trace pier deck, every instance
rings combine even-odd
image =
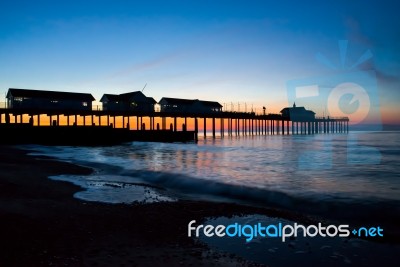
[[[104,134],[108,131],[113,131],[114,135],[119,131],[126,132],[121,139],[134,140],[140,140],[163,141],[167,140],[178,141],[182,137],[182,141],[197,140],[200,127],[206,137],[208,128],[210,130],[214,139],[218,129],[221,136],[245,135],[304,134],[337,133],[347,133],[349,129],[349,119],[345,117],[316,117],[312,120],[306,121],[294,121],[289,117],[285,117],[280,114],[271,114],[259,115],[254,113],[234,112],[193,113],[187,112],[133,112],[94,110],[59,110],[37,109],[10,109],[2,108],[0,112],[0,127],[4,130],[6,125],[29,125],[32,129],[41,128],[46,126],[61,127],[64,131],[70,127],[76,126],[91,130],[84,130],[95,134],[92,130]],[[183,122],[179,128],[178,121]],[[126,139],[126,134],[131,137]]]

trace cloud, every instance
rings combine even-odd
[[[109,80],[117,78],[131,75],[133,73],[138,73],[157,68],[161,66],[171,62],[177,58],[179,54],[173,54],[169,55],[166,55],[161,57],[146,61],[135,64],[128,67],[120,70],[109,75],[105,77],[105,80]]]

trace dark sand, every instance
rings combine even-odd
[[[202,243],[187,236],[187,225],[192,220],[196,220],[198,224],[210,217],[229,217],[235,215],[258,214],[282,218],[305,224],[317,222],[321,219],[279,210],[224,203],[181,200],[177,202],[169,202],[145,204],[108,204],[81,201],[72,197],[75,192],[82,191],[79,187],[66,182],[55,181],[46,178],[51,175],[68,174],[90,174],[93,170],[41,156],[28,156],[26,151],[10,146],[0,146],[0,267],[5,266],[260,266],[234,255],[212,250]],[[387,252],[386,262],[392,262],[391,257],[395,258],[397,253]],[[369,251],[374,258],[373,244],[361,253]],[[380,262],[381,256],[377,254],[375,262]],[[364,265],[369,266],[368,261]]]
[[[255,213],[289,218],[294,216],[275,210],[263,209],[232,204],[190,201],[185,201],[145,204],[115,205],[81,201],[73,198],[73,194],[81,189],[69,183],[49,180],[48,175],[67,174],[89,174],[93,170],[82,167],[37,156],[27,156],[25,151],[9,146],[0,146],[0,266],[171,266],[256,266],[256,264],[241,259],[236,256],[213,251],[191,238],[187,237],[187,223],[194,219],[198,222],[209,216],[226,216]]]

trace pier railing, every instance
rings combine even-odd
[[[348,120],[348,117],[339,117],[323,116],[325,117],[316,116],[315,119],[318,120]]]
[[[46,125],[61,126],[110,126],[114,128],[122,128],[132,130],[155,130],[188,131],[192,129],[197,134],[203,130],[206,137],[208,129],[212,130],[212,136],[216,137],[216,131],[219,130],[222,138],[225,134],[229,136],[252,135],[297,134],[338,133],[348,133],[349,118],[343,117],[322,117],[310,118],[307,120],[298,120],[282,116],[282,114],[264,114],[260,115],[253,112],[235,112],[231,111],[217,112],[166,112],[144,111],[115,111],[103,110],[97,106],[91,110],[55,109],[26,109],[18,108],[12,109],[0,108],[0,124],[29,124],[33,126],[42,126]]]

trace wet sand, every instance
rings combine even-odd
[[[322,219],[287,211],[226,203],[186,200],[180,200],[176,202],[160,202],[145,204],[108,204],[78,200],[72,196],[83,189],[70,183],[48,179],[49,176],[63,174],[78,174],[83,175],[93,173],[91,169],[41,156],[29,156],[27,151],[10,146],[0,146],[0,266],[265,266],[239,257],[240,253],[232,254],[208,247],[197,239],[187,237],[187,225],[192,220],[196,220],[197,224],[215,218],[260,214],[305,224],[318,222]],[[391,247],[385,258],[374,252],[376,244],[366,244],[360,255],[368,255],[377,262],[393,263],[392,258],[399,253],[391,253],[399,247]],[[298,263],[285,251],[279,260],[289,266]],[[326,260],[311,254],[308,263],[319,265]],[[271,243],[267,243],[261,250],[263,255],[270,250]],[[334,244],[325,240],[321,249]],[[272,266],[281,266],[268,259],[265,261]],[[363,266],[370,266],[367,256]],[[239,252],[245,252],[239,244]],[[354,251],[346,249],[346,254]],[[277,247],[287,245],[278,243]]]
[[[257,266],[257,264],[243,260],[236,256],[211,250],[201,243],[187,237],[187,223],[194,219],[198,222],[207,217],[257,213],[281,216],[293,216],[279,211],[230,204],[194,201],[185,201],[143,204],[105,204],[94,202],[86,202],[73,198],[73,194],[81,189],[77,186],[64,182],[49,180],[47,176],[62,174],[90,174],[93,170],[86,168],[40,156],[27,156],[27,152],[11,146],[0,146],[0,266],[182,266]]]

